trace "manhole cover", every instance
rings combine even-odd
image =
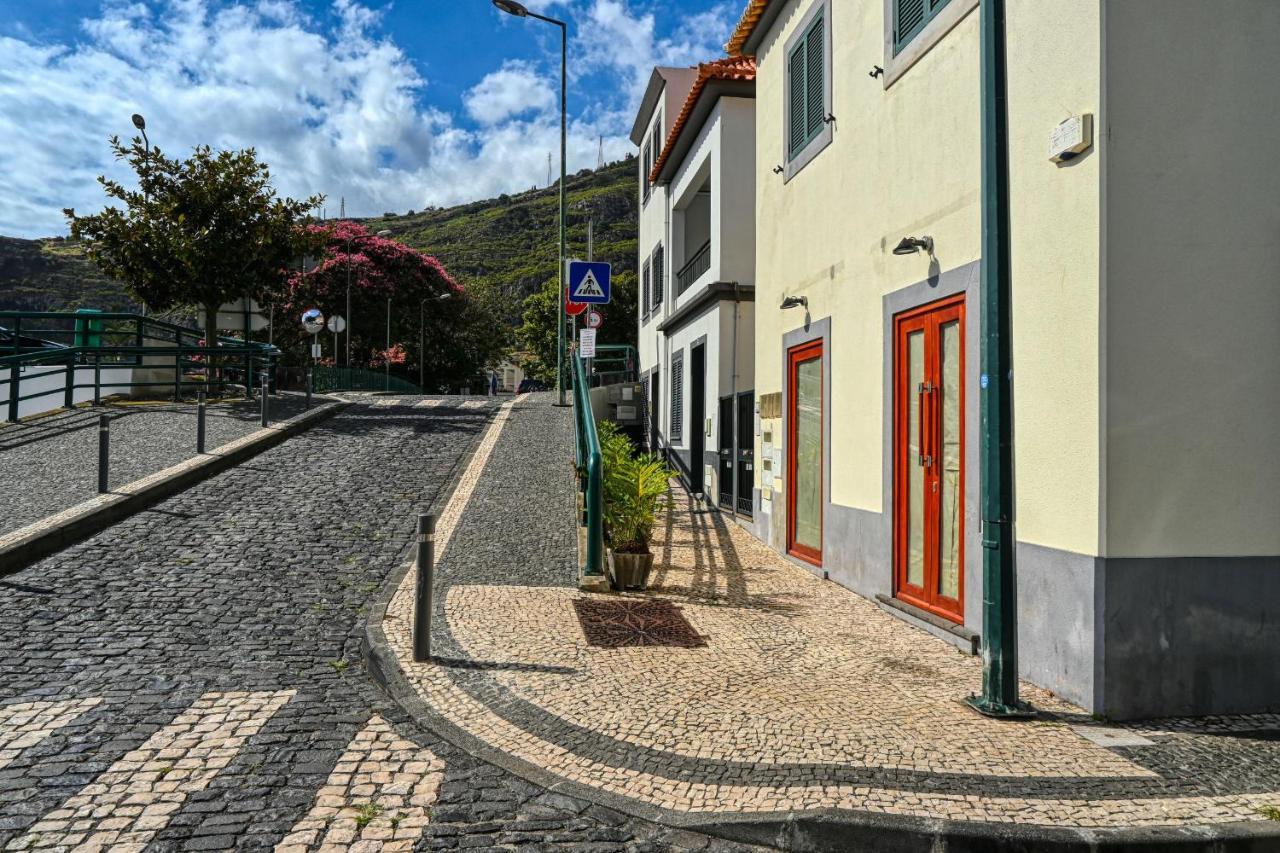
[[[574,599],[574,606],[588,645],[606,648],[618,648],[636,646],[659,646],[683,648],[706,647],[706,642],[685,619],[678,608],[669,601],[661,599],[634,599],[610,600],[591,598]]]

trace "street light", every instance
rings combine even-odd
[[[147,136],[145,128],[146,124],[145,119],[141,114],[135,113],[131,115],[131,120],[136,129],[140,131],[144,140],[145,152],[144,162],[148,172],[150,165],[150,152],[149,139]],[[145,300],[140,300],[142,303],[142,315],[146,317],[147,311],[147,306]],[[144,194],[144,202],[148,197],[148,192],[144,184],[143,188]]]
[[[494,6],[504,12],[520,18],[531,17],[560,27],[562,68],[561,81],[561,167],[559,205],[560,242],[559,259],[559,303],[557,307],[557,377],[558,406],[566,406],[563,360],[565,352],[565,332],[566,316],[563,309],[565,303],[566,225],[567,117],[567,24],[563,21],[532,12],[515,0],[492,0]]]
[[[429,302],[441,302],[450,299],[453,295],[451,291],[446,291],[445,293],[432,297],[423,298],[420,302],[420,347],[419,352],[420,374],[419,388],[425,392],[425,387],[424,383],[425,373],[424,367],[425,361],[425,305]]]
[[[389,391],[389,374],[391,339],[391,307],[392,299],[389,295],[387,302],[386,329],[386,347],[384,353],[384,368],[385,372],[384,391]],[[385,238],[393,233],[388,229],[384,229],[376,232],[376,236]]]

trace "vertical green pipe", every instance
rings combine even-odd
[[[982,220],[981,303],[981,498],[983,573],[983,695],[969,697],[969,704],[984,715],[1005,717],[1028,715],[1031,708],[1018,700],[1016,580],[1013,523],[1013,486],[1011,372],[1011,267],[1005,0],[984,0],[980,5],[981,50]]]

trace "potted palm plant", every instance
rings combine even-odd
[[[653,564],[654,556],[648,546],[656,519],[668,500],[671,472],[661,460],[650,454],[637,455],[627,437],[612,422],[604,422],[600,431],[603,471],[605,532],[609,546],[609,569],[614,587],[621,589],[645,589]]]

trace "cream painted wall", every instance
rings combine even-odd
[[[971,12],[888,89],[866,75],[872,64],[883,64],[883,0],[842,0],[832,3],[834,140],[786,184],[772,169],[783,160],[784,46],[811,0],[790,0],[757,51],[756,162],[757,252],[756,393],[781,391],[781,336],[803,320],[796,310],[778,310],[783,295],[805,294],[813,320],[831,316],[832,422],[832,502],[883,512],[882,461],[885,448],[883,295],[972,261],[980,255],[979,12]],[[1095,155],[1063,169],[1047,162],[1048,132],[1070,112],[1098,110],[1098,0],[1076,0],[1060,4],[1013,3],[1009,15],[1014,216],[1015,388],[1017,441],[1018,537],[1023,540],[1093,555],[1098,549],[1098,168]],[[922,254],[897,258],[890,251],[902,236],[928,234],[936,242],[936,267]],[[966,332],[980,333],[975,320]]]
[[[1280,554],[1280,257],[1280,169],[1275,160],[1280,131],[1280,4],[1270,0],[1162,0],[1158,16],[1137,3],[1107,3],[1105,20],[1108,121],[1106,159],[1106,555],[1111,556],[1267,556]]]

